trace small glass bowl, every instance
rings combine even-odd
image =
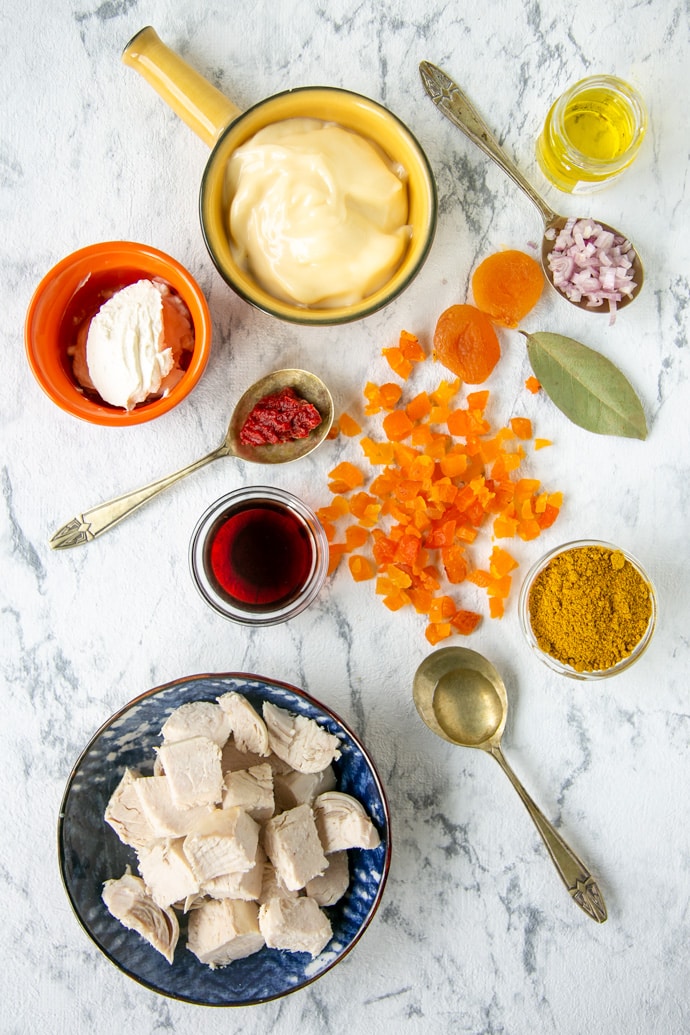
[[[592,681],[613,676],[623,671],[639,659],[651,640],[655,628],[657,616],[657,603],[655,589],[649,577],[639,562],[627,551],[608,542],[597,540],[576,540],[564,544],[550,551],[534,564],[525,577],[519,595],[518,608],[520,623],[527,642],[539,659],[558,674],[582,681]],[[650,617],[646,629],[632,652],[611,667],[599,670],[577,670],[573,667],[560,661],[545,651],[539,646],[531,625],[529,605],[532,588],[537,577],[556,556],[582,547],[597,547],[621,553],[642,578],[648,587],[651,607]]]
[[[281,489],[263,486],[255,486],[236,490],[220,498],[208,508],[197,523],[190,541],[189,558],[192,577],[198,591],[209,606],[225,619],[249,626],[267,626],[287,621],[305,610],[316,598],[326,580],[329,558],[328,541],[324,530],[313,511],[299,498]]]

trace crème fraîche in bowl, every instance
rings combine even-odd
[[[202,376],[209,357],[212,337],[211,320],[207,301],[196,279],[176,259],[149,245],[127,241],[109,241],[89,245],[63,258],[43,276],[30,302],[25,322],[25,345],[29,365],[41,388],[60,409],[90,423],[115,427],[142,424],[170,411],[189,395]]]

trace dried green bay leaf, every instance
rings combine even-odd
[[[535,375],[552,401],[572,422],[594,433],[640,439],[645,439],[647,435],[646,419],[641,403],[633,388],[619,369],[601,354],[577,341],[554,333],[542,332],[531,334],[522,332],[526,338],[529,360]]]

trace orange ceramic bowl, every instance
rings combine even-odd
[[[44,276],[32,297],[25,322],[25,342],[28,360],[36,379],[46,393],[62,410],[90,423],[109,426],[131,426],[149,421],[171,410],[188,395],[200,379],[209,357],[212,336],[210,314],[206,300],[198,284],[186,269],[170,256],[150,246],[132,242],[116,241],[90,245],[64,258]],[[182,378],[168,393],[127,411],[110,405],[96,397],[86,394],[73,375],[69,350],[74,341],[76,327],[99,309],[102,299],[98,292],[117,284],[120,288],[141,278],[161,278],[181,297],[191,314],[194,331],[194,348]]]

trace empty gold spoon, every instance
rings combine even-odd
[[[455,745],[478,748],[488,753],[498,762],[522,800],[537,828],[561,877],[574,901],[596,922],[603,923],[607,918],[606,906],[597,884],[587,868],[543,814],[528,794],[506,761],[500,746],[508,709],[506,689],[498,671],[481,655],[467,648],[449,647],[436,650],[422,662],[414,676],[413,695],[416,707],[423,721],[438,736]]]

